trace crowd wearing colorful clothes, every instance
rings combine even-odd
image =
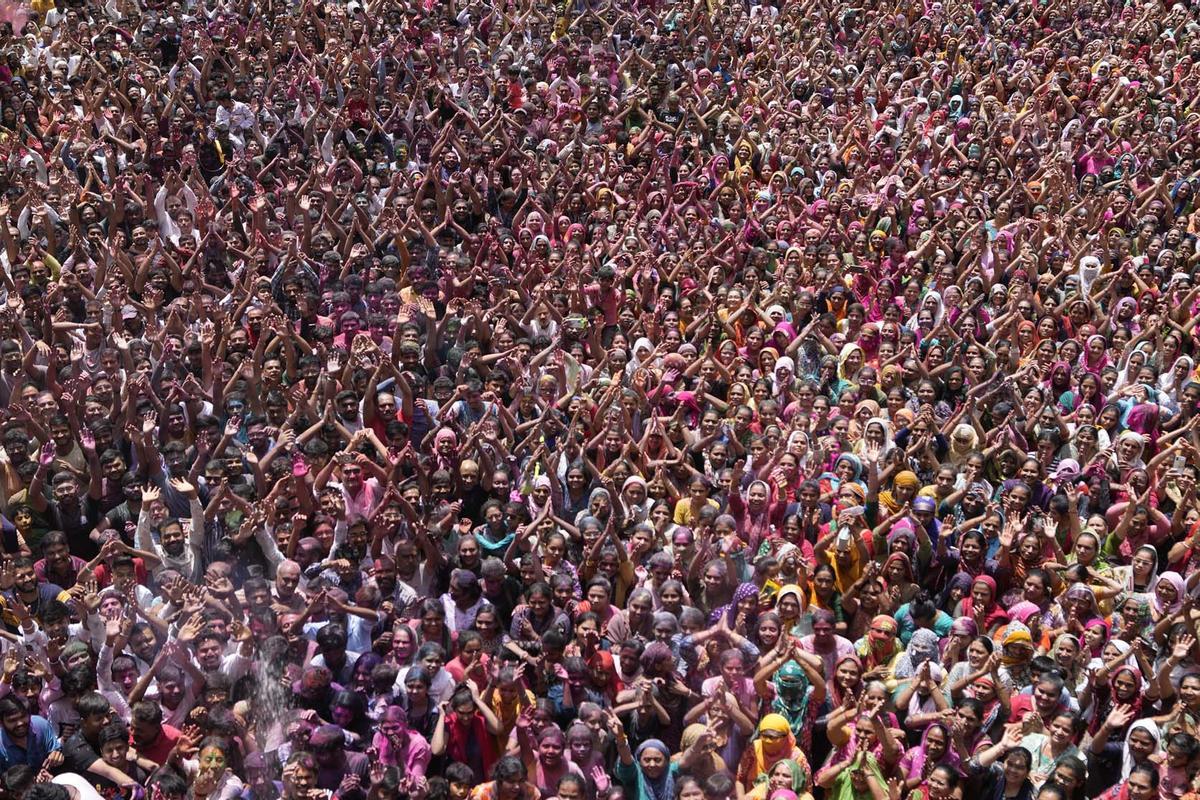
[[[1200,373],[1200,208],[1200,4],[1162,0],[559,0],[37,0],[0,6],[0,800],[1200,800]]]

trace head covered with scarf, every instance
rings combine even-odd
[[[751,750],[755,769],[754,778],[768,773],[777,762],[792,757],[796,749],[796,740],[788,720],[782,714],[772,712],[763,716],[758,725],[755,738],[751,746]]]
[[[750,582],[746,582],[739,585],[735,591],[730,603],[720,607],[711,612],[709,619],[711,625],[720,620],[723,614],[727,622],[731,626],[736,624],[739,604],[752,598],[757,601],[760,591],[758,586]],[[752,626],[757,615],[757,602],[755,608],[745,621],[748,628]]]
[[[772,677],[772,684],[775,690],[775,696],[771,704],[771,710],[787,719],[790,729],[805,750],[811,742],[811,726],[808,719],[810,682],[804,670],[796,660],[789,660],[778,669]]]
[[[872,619],[867,634],[858,642],[858,652],[868,670],[889,664],[901,650],[897,637],[898,631],[898,624],[894,618],[885,614],[879,614]]]
[[[675,800],[675,781],[673,772],[669,766],[671,752],[665,743],[658,739],[649,739],[642,742],[634,752],[635,762],[640,762],[641,756],[648,750],[655,750],[662,754],[663,762],[663,770],[661,775],[656,778],[652,779],[639,767],[638,774],[650,800]]]

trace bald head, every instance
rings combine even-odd
[[[301,566],[295,560],[286,560],[280,563],[276,571],[275,584],[278,598],[286,602],[294,596],[299,584],[301,573]]]

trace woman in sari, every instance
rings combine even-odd
[[[962,599],[959,610],[953,615],[957,617],[964,616],[974,619],[981,632],[990,632],[1009,621],[1009,615],[997,602],[997,585],[995,579],[987,575],[978,575],[972,583],[970,594]]]
[[[1186,591],[1186,583],[1184,579],[1179,573],[1172,571],[1166,571],[1156,581],[1151,600],[1153,620],[1156,622],[1174,614],[1182,607]]]
[[[1088,659],[1082,656],[1081,637],[1068,633],[1061,633],[1054,641],[1049,654],[1052,660],[1066,675],[1066,686],[1073,688],[1079,686],[1083,673],[1083,669]]]
[[[819,772],[816,779],[817,785],[825,789],[828,800],[880,800],[887,797],[888,788],[876,757],[863,749],[856,749],[845,759],[833,762]]]
[[[900,646],[898,638],[899,625],[893,617],[881,614],[873,619],[866,635],[856,642],[856,650],[865,668],[864,680],[882,680],[889,692],[894,691],[896,682],[894,673],[895,667],[903,651]]]
[[[912,601],[921,588],[917,582],[911,559],[906,552],[893,552],[887,558],[880,572],[888,587],[889,597],[895,608]]]
[[[833,496],[837,494],[840,487],[851,483],[855,483],[861,486],[861,479],[864,471],[861,460],[856,456],[850,453],[841,453],[835,460],[830,471],[822,474],[819,480],[820,489],[823,496]]]
[[[1119,705],[1130,710],[1134,720],[1147,716],[1143,711],[1143,704],[1147,700],[1145,686],[1140,670],[1122,662],[1109,673],[1108,664],[1097,671],[1093,677],[1089,687],[1080,692],[1080,702],[1090,718],[1088,731],[1094,737],[1113,709]],[[1122,728],[1108,731],[1113,738],[1125,736],[1126,730]],[[1122,651],[1117,658],[1124,658],[1126,653]]]
[[[1031,773],[1030,777],[1035,787],[1040,787],[1048,778],[1058,763],[1069,757],[1079,756],[1080,752],[1075,743],[1075,731],[1078,718],[1076,714],[1070,711],[1062,711],[1054,715],[1044,732],[1031,733],[1023,737],[1020,744],[1032,754]]]
[[[756,673],[754,681],[756,690],[761,700],[769,702],[771,712],[786,718],[793,734],[804,750],[811,750],[811,734],[818,710],[824,702],[827,692],[821,662],[813,656],[789,646],[777,648],[766,655],[766,661]]]
[[[1091,620],[1101,617],[1095,592],[1091,587],[1083,583],[1074,583],[1067,590],[1060,601],[1067,623],[1068,632],[1081,633],[1081,626],[1085,627]]]
[[[939,642],[940,650],[940,662],[952,676],[956,669],[962,671],[958,664],[964,664],[970,655],[968,651],[970,645],[978,635],[978,628],[973,619],[963,617],[954,620],[948,633],[945,642]],[[984,661],[991,652],[990,648],[980,656],[977,656],[978,662],[971,666],[972,671],[979,669]]]
[[[788,584],[781,587],[775,597],[776,611],[779,615],[783,633],[794,635],[798,632],[798,628],[807,606],[807,598],[801,586],[794,584]]]
[[[769,484],[762,480],[754,480],[748,485],[745,500],[739,491],[729,492],[728,510],[736,523],[737,536],[746,543],[750,554],[758,553],[760,547],[770,536],[772,531],[782,526],[785,511],[787,507],[786,499],[781,502],[773,499],[775,493]],[[741,473],[735,473],[734,486],[740,485]]]
[[[1129,565],[1113,567],[1112,578],[1120,582],[1124,591],[1116,597],[1115,605],[1121,605],[1125,599],[1133,595],[1150,596],[1154,593],[1155,586],[1158,581],[1158,553],[1155,547],[1145,543],[1134,550]]]
[[[1036,652],[1029,628],[1021,622],[1012,621],[1006,626],[1001,649],[1001,677],[1007,685],[1014,688],[1028,685],[1032,679],[1032,671],[1031,662]]]
[[[713,610],[710,615],[709,620],[710,625],[720,623],[723,617],[725,624],[743,634],[753,629],[757,616],[759,587],[753,583],[747,582],[739,585],[735,591],[730,603]]]
[[[921,485],[919,478],[916,474],[907,469],[898,473],[893,479],[892,488],[878,493],[878,499],[881,513],[891,515],[896,513],[907,503],[911,502],[915,497]],[[866,502],[870,503],[870,493]]]
[[[489,705],[483,701],[472,684],[468,683],[465,687],[457,689],[451,699],[448,713],[439,715],[430,745],[433,756],[446,755],[449,759],[465,763],[473,769],[476,781],[482,783],[484,777],[493,773],[493,766],[499,767],[497,740],[502,730],[500,720]],[[514,758],[516,768],[520,773],[520,781],[525,780],[525,768],[519,758]],[[513,765],[509,763],[507,768],[512,769]]]
[[[672,756],[672,761],[678,763],[686,752],[698,744],[705,745],[705,737],[717,747],[704,747],[702,752],[692,759],[689,771],[691,776],[701,781],[716,773],[729,771],[726,762],[717,751],[720,745],[724,744],[725,737],[719,735],[703,723],[693,723],[685,728],[681,737],[680,752]]]
[[[985,800],[1031,800],[1034,794],[1034,787],[1029,778],[1032,762],[1032,757],[1029,751],[1019,745],[1021,737],[1019,731],[1014,728],[1009,734],[977,755],[969,764],[973,767],[990,773],[992,792],[985,796]]]
[[[864,537],[851,535],[849,542],[840,542],[835,532],[822,538],[818,543],[829,542],[830,546],[822,546],[814,549],[819,562],[830,565],[834,573],[836,589],[842,595],[857,581],[862,577],[868,558]]]
[[[837,574],[830,564],[819,564],[814,571],[809,582],[809,589],[808,608],[825,610],[833,613],[839,625],[840,631],[846,622],[841,600],[842,595],[838,590]]]
[[[896,666],[895,675],[898,680],[906,680],[915,677],[922,664],[929,662],[938,663],[940,656],[940,638],[936,632],[930,629],[920,628],[914,632]]]
[[[680,763],[670,763],[670,749],[660,740],[649,739],[641,743],[635,753],[630,750],[627,736],[616,716],[610,712],[609,723],[617,746],[618,760],[614,773],[626,790],[626,797],[632,800],[675,800],[675,784],[680,768]]]
[[[786,800],[813,800],[810,793],[811,777],[807,763],[791,759],[785,759],[778,762],[766,773],[760,776],[754,787],[743,796],[743,800],[785,800],[780,793],[784,790],[791,791],[791,797]]]
[[[746,749],[737,769],[737,782],[745,789],[751,789],[761,776],[768,775],[776,763],[785,760],[793,760],[800,764],[805,771],[809,770],[806,756],[798,747],[789,722],[785,717],[777,713],[769,713],[760,720],[754,740]]]
[[[889,422],[881,417],[876,417],[867,421],[862,428],[862,434],[854,446],[854,453],[861,457],[871,448],[878,448],[880,453],[886,453],[892,448],[894,443]]]
[[[936,722],[926,727],[918,747],[909,749],[900,761],[899,769],[907,789],[914,789],[926,782],[935,767],[945,765],[957,771],[959,759],[958,754],[952,745],[952,734],[949,726],[941,722]]]
[[[863,692],[864,684],[862,662],[856,654],[849,654],[838,657],[833,669],[833,679],[828,685],[831,707],[837,709],[844,705],[848,698],[855,699]]]

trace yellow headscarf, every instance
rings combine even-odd
[[[771,713],[764,716],[759,723],[757,731],[758,735],[755,740],[753,746],[757,772],[751,779],[766,773],[779,761],[790,757],[795,747],[796,742],[790,726],[786,718],[779,713]],[[783,734],[783,738],[775,740],[780,742],[774,756],[768,756],[764,749],[764,742],[763,733],[772,733]]]
[[[844,593],[862,576],[864,565],[862,561],[859,547],[852,542],[847,551],[849,563],[843,566],[838,560],[836,545],[830,547],[826,552],[828,561],[834,572],[837,591]],[[815,591],[812,596],[815,602]],[[855,535],[852,530],[851,537]]]
[[[841,350],[838,357],[838,366],[837,373],[839,378],[848,381],[852,380],[854,376],[845,375],[845,364],[850,354],[855,351],[859,352],[865,364],[865,354],[862,348],[856,343],[851,342],[844,345]]]
[[[920,485],[920,481],[916,474],[908,469],[897,474],[893,480],[893,488],[908,488],[917,489]],[[901,508],[901,504],[896,500],[892,490],[888,490],[879,493],[879,502],[888,514],[893,514]]]

